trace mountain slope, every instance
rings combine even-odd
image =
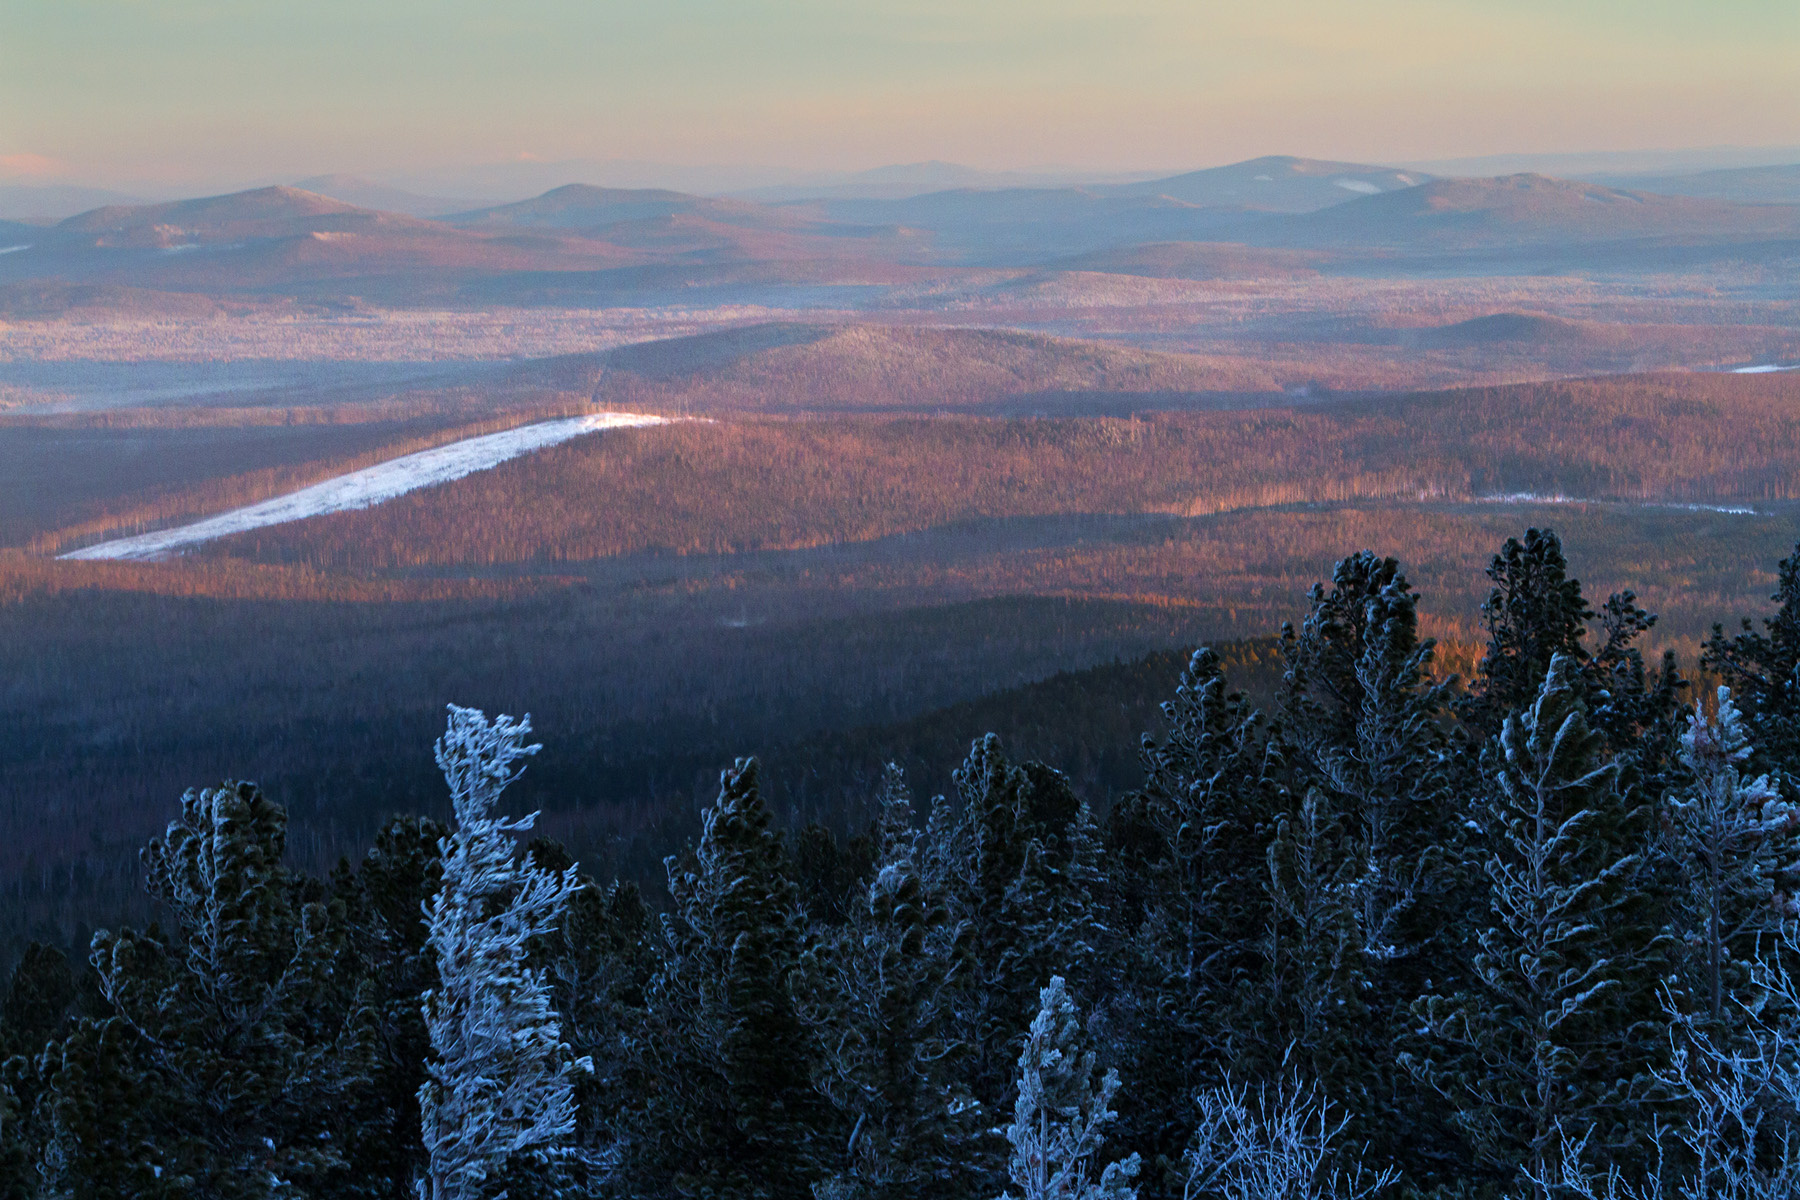
[[[1040,405],[1082,394],[1131,395],[1266,390],[1277,386],[1265,373],[1197,356],[1148,351],[1120,345],[997,330],[773,323],[627,346],[601,355],[568,356],[524,367],[519,378],[565,390],[589,391],[600,402],[617,406],[646,405],[697,412],[768,411],[1005,411],[1021,403]]]
[[[100,246],[164,248],[177,245],[198,245],[254,238],[289,237],[321,232],[341,232],[379,227],[416,230],[433,228],[430,224],[413,218],[365,209],[297,188],[277,186],[224,195],[150,205],[105,207],[71,217],[54,226],[56,233],[66,238],[79,238]]]

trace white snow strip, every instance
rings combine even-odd
[[[1742,367],[1733,369],[1731,373],[1742,374],[1756,374],[1771,373],[1795,370],[1800,370],[1800,365],[1786,365],[1765,364]]]
[[[1382,189],[1377,185],[1362,180],[1346,179],[1337,179],[1332,181],[1336,186],[1359,194],[1370,195],[1379,194]]]
[[[0,254],[8,254],[22,251],[30,249],[33,244],[16,244],[10,246],[0,247]]]
[[[1525,492],[1473,497],[1479,503],[1512,504],[1598,504],[1651,509],[1667,509],[1691,512],[1708,512],[1729,515],[1761,515],[1756,508],[1744,506],[1728,506],[1678,502],[1620,501],[1602,501],[1557,494],[1543,494]]]
[[[400,457],[318,483],[291,493],[175,528],[100,543],[58,556],[70,560],[154,560],[191,546],[236,533],[335,512],[366,508],[420,488],[449,482],[526,454],[599,430],[667,424],[667,418],[633,413],[608,412],[544,422],[463,440]]]

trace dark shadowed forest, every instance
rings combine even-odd
[[[620,876],[495,808],[524,798],[529,727],[455,707],[435,755],[452,811],[396,815],[332,867],[306,870],[288,845],[296,816],[251,782],[188,791],[141,857],[154,918],[96,931],[87,955],[32,941],[18,958],[0,1016],[7,1058],[0,1113],[0,1182],[16,1196],[410,1196],[418,1179],[455,1196],[990,1196],[1051,1174],[1079,1197],[1420,1196],[1789,1196],[1800,1177],[1796,890],[1799,886],[1800,548],[1780,565],[1772,607],[1713,628],[1696,664],[1644,652],[1657,619],[1629,592],[1592,596],[1574,576],[1558,535],[1533,527],[1490,556],[1473,644],[1445,647],[1420,632],[1419,599],[1397,561],[1366,551],[1342,559],[1275,639],[1069,674],[906,722],[821,737],[733,763],[654,881]]]

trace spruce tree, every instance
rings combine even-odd
[[[1589,726],[1572,657],[1553,657],[1534,704],[1506,720],[1490,765],[1493,783],[1479,817],[1489,879],[1489,911],[1472,965],[1474,988],[1459,997],[1429,996],[1416,1006],[1423,1028],[1409,1062],[1422,1078],[1452,1101],[1478,1163],[1501,1183],[1523,1170],[1540,1179],[1562,1158],[1568,1138],[1601,1156],[1643,1154],[1648,1126],[1645,1102],[1665,1034],[1654,991],[1663,948],[1644,899],[1632,886],[1648,831],[1628,773],[1604,756],[1603,738]]]
[[[1039,1009],[1030,1026],[1019,1058],[1016,1102],[1006,1136],[1013,1150],[1007,1168],[1013,1187],[1001,1200],[1135,1200],[1136,1190],[1131,1183],[1140,1166],[1138,1155],[1105,1162],[1106,1128],[1117,1118],[1112,1106],[1120,1086],[1117,1071],[1109,1070],[1097,1079],[1096,1053],[1086,1044],[1077,1012],[1061,976],[1054,976],[1041,991]]]
[[[0,1065],[0,1200],[31,1200],[34,1190],[33,1155],[24,1131],[26,1107],[19,1097],[10,1063]]]
[[[47,1049],[62,1038],[78,993],[75,978],[63,953],[35,941],[28,944],[9,981],[0,1010],[0,1200],[27,1200],[38,1195],[36,1161],[44,1140],[44,1122],[36,1111],[44,1086],[42,1068]]]
[[[1356,860],[1354,904],[1361,954],[1391,972],[1402,963],[1430,962],[1439,923],[1430,916],[1432,894],[1454,878],[1442,860],[1455,849],[1460,823],[1453,801],[1446,734],[1447,690],[1428,676],[1436,644],[1418,636],[1417,600],[1395,561],[1364,552],[1338,563],[1329,595],[1315,587],[1311,612],[1298,632],[1289,627],[1282,638],[1285,663],[1282,735],[1300,786],[1324,790],[1344,824],[1348,851]]]
[[[584,876],[557,930],[544,940],[541,950],[564,1035],[574,1054],[591,1062],[593,1068],[576,1081],[577,1122],[572,1141],[592,1161],[610,1163],[626,1156],[624,1144],[633,1127],[633,1116],[641,1111],[646,1084],[633,1044],[644,1024],[647,989],[656,969],[654,917],[635,885],[616,881],[604,887]],[[576,865],[561,845],[543,837],[532,842],[529,856],[543,869],[560,871]],[[591,1187],[603,1172],[588,1170]]]
[[[544,972],[527,961],[531,944],[554,929],[578,883],[573,867],[555,874],[519,857],[513,834],[530,829],[536,814],[512,821],[494,812],[500,795],[519,775],[518,761],[540,749],[526,743],[530,717],[489,719],[479,710],[450,706],[446,731],[436,744],[436,758],[450,791],[457,824],[442,845],[441,885],[425,910],[437,979],[425,996],[424,1012],[432,1054],[419,1095],[427,1174],[420,1187],[433,1200],[474,1200],[506,1169],[561,1156],[575,1127],[574,1079],[587,1065],[574,1059],[563,1039]]]
[[[344,1152],[354,1133],[345,1100],[367,1083],[372,1035],[354,972],[345,969],[345,911],[317,882],[292,875],[281,864],[287,814],[250,783],[188,792],[181,815],[143,854],[148,888],[168,909],[175,927],[167,938],[156,930],[96,934],[92,954],[105,1015],[86,1019],[46,1059],[47,1113],[62,1185],[79,1196],[121,1187],[136,1194],[241,1197],[278,1196],[298,1188],[358,1195],[380,1194],[384,1181],[356,1177]]]
[[[358,1176],[394,1180],[393,1196],[412,1196],[413,1182],[426,1168],[418,1093],[424,1084],[431,1043],[423,1012],[424,994],[437,980],[435,957],[428,944],[424,913],[442,878],[442,842],[450,835],[448,828],[427,817],[397,817],[382,829],[354,871],[342,863],[333,877],[333,891],[349,913],[351,963],[361,981],[363,1010],[371,1025],[375,1051],[368,1085],[360,1090],[353,1104],[355,1137],[345,1154]]]
[[[1800,548],[1798,544],[1793,554],[1778,563],[1775,615],[1764,620],[1762,631],[1755,630],[1749,617],[1742,620],[1741,631],[1728,639],[1721,624],[1714,625],[1701,660],[1730,689],[1741,711],[1753,749],[1752,768],[1760,773],[1781,768],[1790,795],[1800,780],[1800,663]]]
[[[1561,543],[1554,530],[1530,528],[1522,539],[1508,538],[1485,572],[1494,585],[1480,612],[1490,640],[1465,715],[1484,736],[1497,732],[1508,716],[1535,702],[1553,659],[1560,654],[1579,664],[1589,657],[1581,645],[1588,621],[1595,615],[1577,579],[1571,578]]]
[[[718,800],[704,813],[700,843],[690,854],[667,862],[673,910],[665,919],[662,963],[650,987],[643,1071],[650,1090],[629,1166],[639,1186],[685,1195],[776,1199],[803,1196],[827,1174],[822,1164],[829,1111],[811,1084],[816,1050],[792,994],[809,941],[790,860],[761,797],[758,763],[748,758],[723,774]]]
[[[960,805],[954,809],[941,798],[934,804],[921,851],[921,868],[928,886],[948,903],[951,919],[967,925],[968,957],[956,986],[957,1037],[971,1048],[968,1081],[976,1097],[991,1113],[1006,1102],[1022,1032],[1035,1008],[1037,984],[1061,970],[1089,978],[1101,931],[1098,888],[1099,837],[1089,810],[1062,774],[1038,762],[1011,763],[993,733],[973,743],[968,757],[954,775]]]
[[[1145,1154],[1145,1188],[1176,1188],[1196,1090],[1220,1082],[1235,1063],[1284,1050],[1266,1044],[1264,943],[1272,917],[1265,855],[1279,818],[1286,810],[1282,760],[1267,723],[1239,693],[1229,692],[1218,654],[1204,648],[1191,656],[1173,699],[1162,705],[1169,731],[1161,741],[1146,734],[1141,751],[1146,783],[1114,806],[1107,828],[1107,894],[1114,933],[1103,970],[1112,982],[1095,1010],[1107,1033],[1111,1055],[1133,1079],[1132,1091],[1121,1099],[1117,1137]]]
[[[1436,645],[1418,634],[1417,599],[1396,561],[1363,551],[1336,564],[1330,591],[1315,586],[1307,619],[1283,633],[1284,678],[1280,738],[1300,808],[1284,821],[1270,853],[1270,886],[1278,915],[1272,927],[1272,993],[1287,1005],[1282,1020],[1310,1074],[1352,1118],[1352,1136],[1378,1156],[1408,1156],[1439,1111],[1399,1066],[1393,1050],[1408,1007],[1430,981],[1443,981],[1452,970],[1464,931],[1455,915],[1466,903],[1464,833],[1447,730],[1448,689],[1430,676]]]
[[[1662,791],[1679,727],[1685,681],[1677,668],[1673,651],[1665,651],[1658,670],[1650,671],[1636,642],[1653,628],[1658,618],[1639,606],[1632,591],[1612,594],[1597,612],[1583,596],[1580,581],[1570,576],[1560,540],[1552,530],[1528,529],[1523,541],[1509,538],[1486,572],[1495,585],[1481,611],[1490,638],[1471,693],[1460,706],[1477,743],[1496,734],[1507,716],[1533,702],[1554,655],[1564,654],[1580,666],[1570,677],[1581,687],[1591,726],[1603,736],[1608,754],[1629,757],[1651,793]],[[1592,654],[1584,645],[1589,622],[1598,620],[1603,640]]]
[[[1697,703],[1680,742],[1680,759],[1690,781],[1670,795],[1665,841],[1680,870],[1681,889],[1674,905],[1681,942],[1681,984],[1686,1001],[1709,1035],[1727,1046],[1733,1041],[1727,1025],[1759,1007],[1751,975],[1757,952],[1797,912],[1793,898],[1800,883],[1800,809],[1783,799],[1767,774],[1748,779],[1744,770],[1753,753],[1745,723],[1728,687],[1719,687],[1715,717],[1709,719]]]
[[[1382,1052],[1377,1043],[1383,1033],[1369,1010],[1371,960],[1363,953],[1356,892],[1360,869],[1342,820],[1326,793],[1314,787],[1308,791],[1295,812],[1280,817],[1265,856],[1272,913],[1264,944],[1266,965],[1263,1039],[1292,1046],[1308,1074],[1350,1112],[1374,1115],[1390,1107],[1381,1082]],[[1254,1060],[1238,1069],[1267,1070],[1271,1046],[1264,1046]]]
[[[973,1193],[979,1177],[971,1161],[979,1109],[959,1078],[969,1049],[956,1038],[952,1013],[954,977],[964,962],[966,926],[952,923],[944,898],[932,891],[916,864],[910,799],[898,768],[890,765],[884,778],[870,844],[876,856],[875,874],[842,927],[829,929],[809,956],[804,974],[808,1021],[831,1032],[820,1054],[817,1085],[838,1111],[836,1126],[850,1130],[837,1171],[820,1195],[875,1200],[950,1200]]]

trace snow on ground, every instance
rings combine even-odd
[[[291,493],[175,528],[104,542],[59,556],[67,560],[156,560],[196,544],[237,533],[329,513],[370,507],[419,488],[441,484],[499,465],[507,460],[599,430],[664,424],[667,418],[633,413],[609,412],[543,422],[463,440],[394,459],[318,483]]]
[[[1742,367],[1733,369],[1732,373],[1743,374],[1756,374],[1771,373],[1794,370],[1800,370],[1800,366],[1769,364]]]

